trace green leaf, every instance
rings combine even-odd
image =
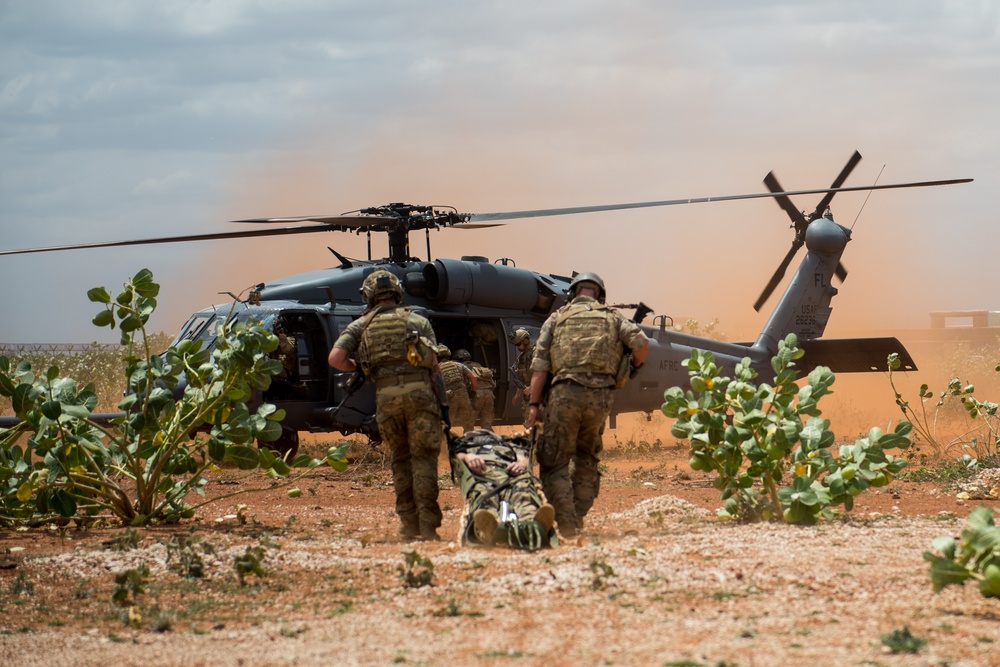
[[[44,416],[54,421],[58,420],[62,413],[62,405],[57,401],[47,401],[40,406],[40,410]]]
[[[931,563],[930,574],[934,592],[937,593],[947,586],[954,584],[961,584],[971,576],[971,572],[957,563],[949,559],[939,557],[929,552],[924,552],[923,559]]]
[[[87,295],[88,299],[92,302],[99,303],[110,304],[111,300],[110,294],[108,292],[104,287],[96,287],[88,290]]]
[[[76,512],[77,505],[73,496],[63,489],[56,489],[52,494],[50,501],[52,509],[56,511],[61,517],[72,517]]]
[[[95,326],[102,327],[107,327],[109,326],[113,328],[114,322],[114,317],[112,311],[108,310],[102,310],[95,315],[92,322]]]
[[[291,471],[289,464],[281,458],[275,457],[272,464],[267,468],[279,476],[284,477],[288,475]]]
[[[208,441],[208,452],[211,459],[216,462],[221,462],[225,459],[226,453],[226,444],[217,438],[212,437]]]
[[[226,448],[225,459],[234,464],[241,470],[249,470],[259,467],[260,456],[257,448],[248,446],[234,445]]]

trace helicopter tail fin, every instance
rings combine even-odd
[[[830,301],[839,291],[831,284],[840,264],[840,259],[850,237],[850,230],[837,224],[829,216],[820,218],[809,223],[804,240],[808,251],[791,280],[753,347],[759,352],[773,355],[777,350],[779,342],[789,333],[795,333],[800,342],[818,339],[823,335],[832,310]]]

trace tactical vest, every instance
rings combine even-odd
[[[471,366],[471,369],[477,377],[477,390],[494,390],[496,386],[494,378],[494,374],[492,369],[481,365],[476,364]]]
[[[525,386],[529,386],[532,376],[531,365],[533,358],[535,347],[533,343],[525,350],[519,353],[515,367],[515,371],[520,382]]]
[[[439,367],[442,376],[448,391],[463,391],[468,393],[468,388],[466,384],[466,377],[459,363],[449,359],[448,361],[440,362]]]
[[[408,364],[407,355],[408,349],[406,339],[408,319],[411,311],[406,308],[397,308],[378,314],[370,321],[363,333],[359,352],[367,367],[373,369],[382,366],[401,364]]]
[[[570,373],[594,374],[615,376],[625,349],[619,338],[617,323],[613,315],[605,305],[594,302],[571,305],[558,315],[554,328],[550,352],[553,374]]]

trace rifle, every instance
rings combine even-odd
[[[430,382],[433,393],[438,402],[442,415],[442,419],[446,425],[445,431],[448,432],[451,427],[449,402],[448,402],[446,386],[444,379],[440,372],[439,368],[436,364],[430,371]]]
[[[328,413],[331,418],[335,416],[341,409],[352,395],[364,384],[366,379],[364,373],[359,369],[355,370],[344,384],[345,394],[341,401],[331,410]]]
[[[610,307],[618,309],[635,308],[635,312],[632,318],[632,321],[637,324],[641,324],[647,315],[654,312],[652,308],[641,302],[637,304],[614,304]]]

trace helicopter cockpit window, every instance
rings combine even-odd
[[[214,340],[217,335],[217,330],[225,320],[225,314],[213,313],[211,314],[196,314],[187,322],[172,344],[175,345],[182,341],[199,339],[208,342]]]

